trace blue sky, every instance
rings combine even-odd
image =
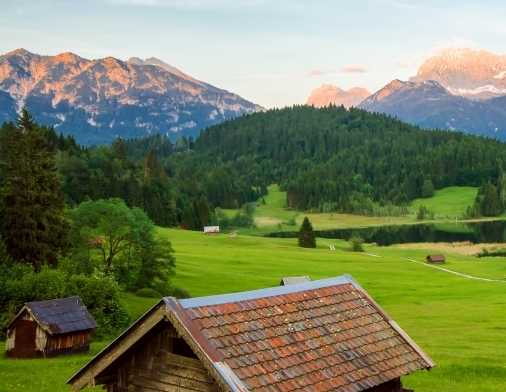
[[[506,53],[506,1],[484,1],[323,0],[79,0],[0,0],[0,54],[22,47],[32,52],[49,56],[68,51],[89,59],[111,56],[125,60],[131,57],[156,57],[198,79],[238,94],[267,108],[303,104],[312,90],[324,83],[331,83],[345,89],[358,86],[374,92],[395,78],[404,80],[415,74],[422,60],[440,52],[443,47],[454,46],[487,50],[499,54]]]

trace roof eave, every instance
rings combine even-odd
[[[435,362],[408,336],[396,322],[392,320],[392,319],[374,300],[360,285],[351,275],[345,273],[344,277],[356,288],[362,292],[362,293],[370,302],[376,309],[386,320],[401,336],[422,358],[422,359],[429,365],[425,368],[429,370],[436,366]]]

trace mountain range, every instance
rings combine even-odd
[[[420,67],[416,75],[407,81],[394,80],[375,93],[358,103],[357,107],[376,112],[380,112],[395,116],[404,121],[424,127],[457,130],[506,140],[506,55],[498,55],[485,51],[476,51],[468,49],[449,48],[440,55],[429,58]],[[314,90],[311,95],[311,100],[323,106],[331,102],[337,105],[345,104],[342,99],[332,97],[320,87]]]
[[[71,53],[64,53],[54,56],[43,56],[19,49],[0,56],[0,122],[14,120],[21,107],[26,106],[39,123],[54,126],[57,131],[73,134],[78,142],[85,144],[110,143],[117,135],[125,138],[138,137],[154,133],[168,134],[173,139],[180,134],[195,136],[202,128],[242,114],[265,110],[260,106],[246,100],[237,95],[202,82],[155,58],[143,60],[136,58],[125,61],[110,57],[94,60],[88,60]]]

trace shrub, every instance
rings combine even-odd
[[[165,295],[174,297],[178,299],[182,299],[189,298],[191,297],[189,292],[185,289],[178,286],[171,286],[171,287],[168,294]]]
[[[152,288],[142,288],[144,289],[140,289],[135,292],[135,295],[139,297],[152,298],[160,298],[163,296]]]
[[[364,240],[360,237],[356,236],[352,236],[349,241],[350,243],[350,247],[351,251],[360,252],[361,252],[365,249],[363,249],[363,244]]]

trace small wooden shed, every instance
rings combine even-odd
[[[445,263],[446,259],[444,255],[445,254],[431,254],[433,255],[428,255],[426,258],[427,262],[435,264],[441,264]]]
[[[66,354],[81,353],[89,351],[89,340],[91,330],[97,327],[96,322],[86,308],[82,301],[78,296],[68,298],[26,303],[8,323],[3,330],[7,333],[6,346],[6,358],[21,358],[52,357]]]
[[[204,229],[204,234],[209,235],[215,235],[219,234],[220,231],[219,226],[205,226]]]

